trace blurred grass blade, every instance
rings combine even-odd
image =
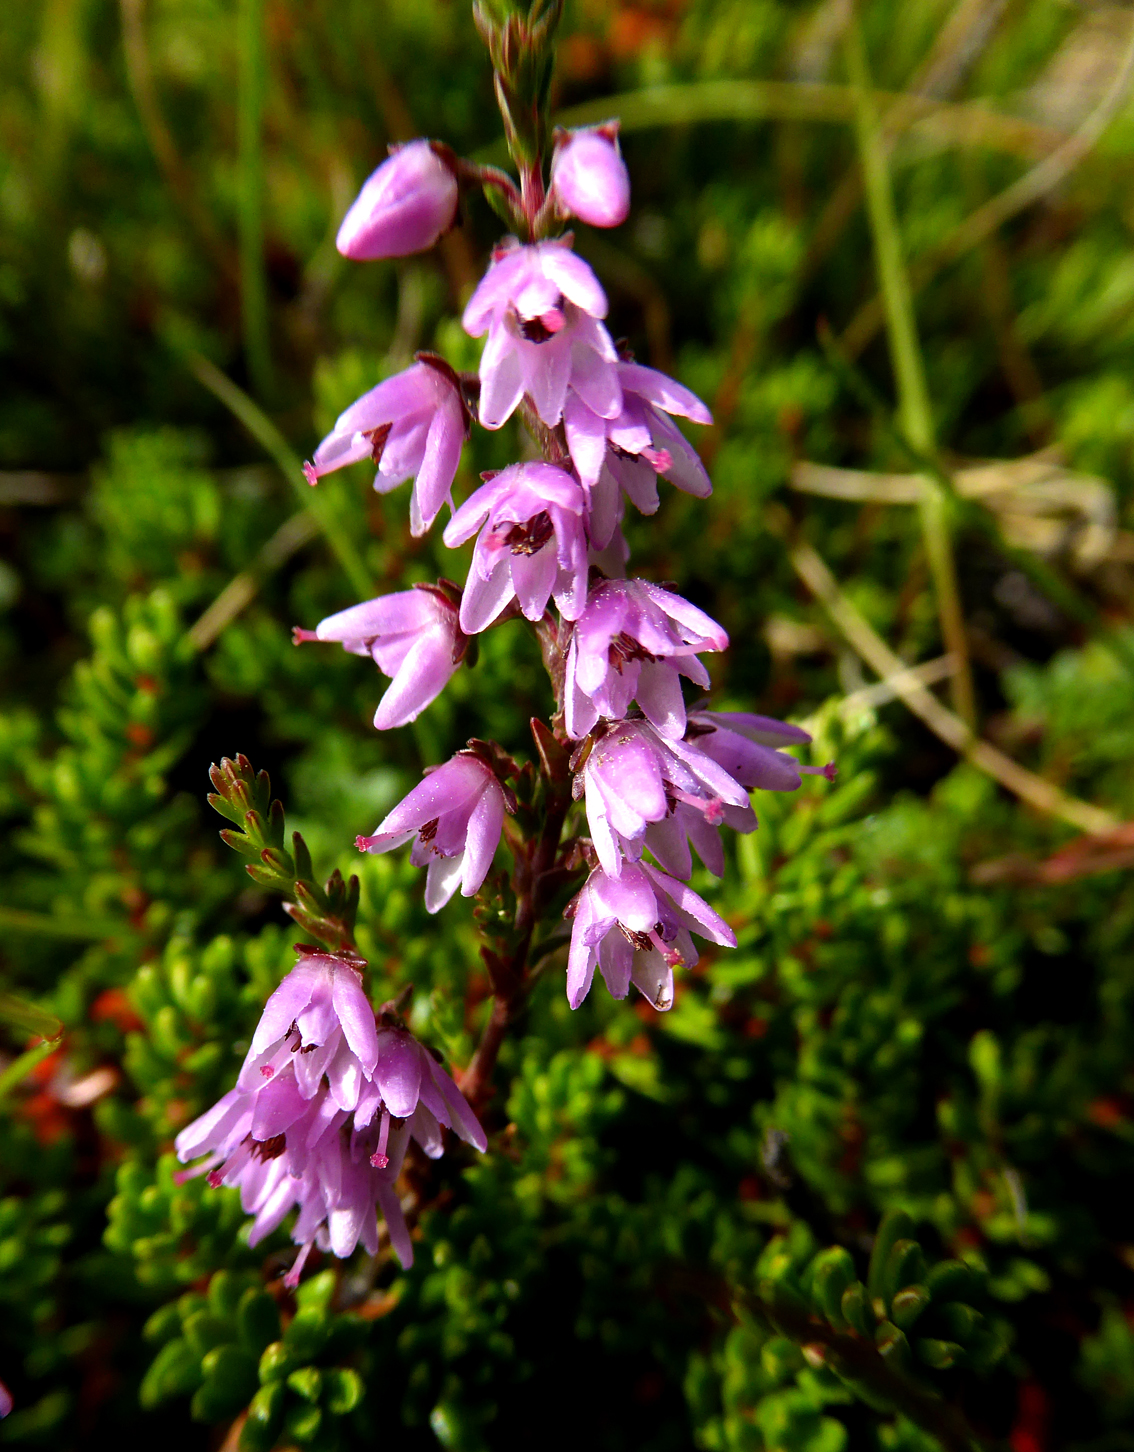
[[[913,468],[932,476],[950,496],[955,517],[987,539],[1004,559],[1022,572],[1048,599],[1070,619],[1093,630],[1094,636],[1123,668],[1134,677],[1134,651],[1126,637],[1110,626],[1092,602],[1062,580],[1055,570],[1031,552],[1009,543],[985,506],[976,500],[966,499],[957,493],[954,481],[936,458],[917,449],[894,421],[890,409],[862,372],[848,359],[826,325],[821,325],[816,332],[826,357],[841,383],[869,412],[890,441],[904,454]]]
[[[265,578],[289,559],[320,532],[318,522],[306,507],[285,521],[260,550],[249,568],[236,575],[187,632],[187,638],[195,650],[203,650],[213,643],[226,627],[242,612],[255,596]]]
[[[24,1033],[35,1034],[46,1040],[56,1040],[63,1034],[63,1024],[56,1016],[27,1001],[8,993],[0,993],[0,1021]]]
[[[264,220],[263,116],[267,67],[264,28],[264,0],[238,0],[237,25],[238,70],[237,119],[238,143],[238,212],[242,323],[247,366],[257,392],[266,400],[271,394],[273,377],[264,258]]]
[[[301,503],[314,517],[353,587],[362,599],[369,598],[374,587],[360,555],[335,511],[333,502],[326,490],[309,486],[304,478],[301,461],[275,425],[249,395],[241,389],[210,361],[199,354],[187,353],[187,364],[198,380],[232,412],[272,458],[296,493]]]
[[[1049,194],[1085,159],[1123,107],[1134,79],[1134,24],[1128,42],[1110,86],[1076,131],[1010,186],[970,214],[942,242],[914,261],[909,272],[913,290],[920,290],[950,264],[982,243],[1006,222]],[[863,304],[844,331],[841,342],[848,355],[856,358],[868,345],[884,322],[884,298],[876,297]]]
[[[934,432],[928,389],[890,180],[885,143],[873,97],[866,50],[857,13],[852,12],[844,37],[845,56],[855,102],[855,124],[891,356],[899,400],[899,414],[902,430],[916,449],[931,456],[935,453]],[[953,706],[962,719],[975,728],[976,712],[966,633],[953,554],[947,499],[935,478],[924,478],[920,514],[924,544],[933,582],[943,643],[957,665],[949,683]]]
[[[854,121],[854,100],[849,87],[824,83],[731,79],[657,85],[605,97],[564,109],[553,118],[555,124],[570,127],[591,125],[617,115],[623,132],[718,121],[796,120],[843,124]],[[1066,134],[975,102],[953,105],[906,92],[873,92],[878,104],[889,111],[896,107],[894,130],[914,130],[930,150],[951,146],[972,146],[1035,158],[1057,146]],[[504,155],[502,142],[490,150],[497,161]],[[479,159],[488,159],[488,149]]]
[[[196,185],[178,150],[160,107],[151,66],[144,19],[145,0],[120,0],[123,42],[127,78],[146,138],[158,167],[172,195],[218,268],[236,285],[236,276],[230,249],[220,237],[206,209],[201,203]]]
[[[0,1102],[17,1086],[45,1059],[57,1049],[57,1041],[46,1041],[26,1051],[15,1059],[0,1075]]]
[[[40,913],[0,905],[0,929],[44,936],[92,940],[94,941],[122,934],[128,927],[123,920],[84,915],[80,916]]]
[[[1121,824],[1118,818],[1106,810],[1072,796],[1028,770],[987,741],[978,737],[967,723],[945,707],[910,671],[907,663],[897,656],[840,588],[828,565],[809,544],[791,539],[792,520],[780,506],[770,505],[764,513],[769,531],[786,542],[792,567],[825,609],[845,639],[881,680],[889,681],[904,704],[957,753],[1028,804],[1093,836],[1111,833]]]

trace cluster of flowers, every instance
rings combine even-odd
[[[370,658],[392,679],[374,718],[381,730],[410,722],[441,692],[466,655],[470,637],[515,614],[546,624],[562,668],[560,723],[571,743],[572,792],[583,801],[589,835],[577,843],[590,875],[566,912],[572,923],[566,993],[574,1009],[589,991],[596,966],[616,998],[635,985],[658,1010],[673,1005],[675,966],[697,962],[693,936],[735,947],[731,927],[689,887],[694,853],[718,877],[725,867],[720,825],[746,832],[756,827],[749,792],[798,788],[804,768],[779,748],[809,741],[803,730],[759,716],[686,709],[681,680],[710,685],[700,653],[727,647],[725,630],[679,594],[624,574],[629,555],[621,527],[627,499],[646,515],[658,509],[658,477],[700,497],[712,492],[704,467],[672,418],[710,423],[705,405],[679,383],[618,353],[604,325],[607,297],[569,237],[500,245],[464,312],[465,329],[485,341],[478,377],[460,377],[443,359],[427,353],[347,408],[305,469],[309,480],[367,457],[377,466],[375,488],[384,492],[411,478],[410,528],[420,536],[449,502],[448,547],[477,538],[464,589],[446,580],[369,600],[295,633],[296,641],[333,641]],[[214,1184],[239,1185],[254,1244],[298,1207],[293,1239],[303,1248],[286,1280],[295,1285],[312,1244],[346,1257],[359,1242],[375,1253],[379,1208],[403,1266],[412,1262],[412,1247],[395,1184],[410,1137],[432,1158],[442,1153],[442,1126],[484,1151],[485,1135],[462,1094],[388,1004],[376,1017],[362,985],[362,960],[301,947],[302,960],[270,998],[234,1089],[177,1137],[177,1155]],[[427,867],[425,905],[436,913],[458,889],[472,897],[484,884],[515,798],[503,779],[502,754],[476,741],[433,770],[357,846],[378,854],[412,841],[412,862]],[[367,182],[339,230],[339,250],[356,259],[399,256],[431,246],[455,220],[461,184],[476,171],[442,146],[423,140],[398,148]],[[628,214],[629,184],[613,125],[558,135],[549,189],[525,220],[538,238],[557,217],[615,226]],[[521,407],[545,458],[502,469],[455,508],[451,489],[472,420],[498,430]]]
[[[625,997],[632,981],[659,1010],[673,1003],[673,968],[698,958],[690,934],[735,947],[730,926],[687,886],[694,850],[711,871],[724,870],[718,825],[753,830],[751,789],[794,789],[807,769],[776,748],[810,740],[803,730],[761,717],[685,710],[680,678],[710,684],[699,653],[727,647],[724,629],[688,601],[645,580],[623,578],[629,553],[620,528],[627,498],[646,515],[658,509],[658,477],[702,498],[712,492],[708,475],[671,416],[711,423],[705,404],[675,381],[618,353],[604,324],[608,300],[569,236],[527,244],[503,241],[464,311],[463,325],[472,337],[487,335],[477,379],[462,379],[432,354],[374,388],[342,415],[307,467],[308,480],[368,456],[379,466],[374,487],[383,492],[412,477],[411,528],[426,531],[447,500],[453,513],[442,538],[452,548],[478,536],[464,590],[445,582],[381,597],[335,614],[295,639],[333,641],[373,659],[393,680],[374,717],[379,729],[408,723],[438,695],[464,658],[469,637],[518,612],[537,623],[553,601],[560,615],[555,637],[565,656],[563,727],[580,746],[572,761],[575,794],[584,798],[593,868],[574,904],[567,991],[573,1008],[587,995],[597,963],[612,994]],[[490,756],[472,745],[426,776],[358,847],[381,853],[413,840],[412,861],[428,868],[425,903],[436,912],[459,887],[466,897],[478,892],[492,863],[510,801]],[[456,216],[459,174],[445,149],[422,140],[398,149],[368,181],[340,231],[339,249],[358,259],[398,255],[432,244]],[[613,125],[559,136],[547,205],[558,216],[615,226],[628,214],[629,184]],[[521,404],[554,460],[515,464],[494,475],[454,510],[451,488],[471,419],[498,430]]]
[[[388,1004],[376,1016],[362,985],[363,960],[300,947],[301,959],[268,1000],[234,1088],[178,1135],[175,1148],[182,1163],[207,1156],[181,1178],[207,1173],[211,1185],[239,1185],[244,1210],[255,1217],[248,1239],[252,1246],[272,1232],[294,1206],[299,1212],[291,1236],[303,1248],[284,1281],[294,1287],[313,1244],[342,1258],[350,1255],[360,1241],[371,1254],[378,1253],[377,1208],[382,1212],[393,1248],[404,1268],[413,1264],[412,1244],[395,1185],[411,1135],[431,1159],[441,1156],[443,1125],[483,1153],[487,1144],[484,1132],[456,1085]]]

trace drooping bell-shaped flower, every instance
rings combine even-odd
[[[314,631],[293,627],[294,642],[337,641],[350,653],[371,657],[383,673],[393,678],[375,713],[374,724],[380,731],[410,723],[436,698],[463,661],[469,641],[459,624],[459,591],[442,586],[416,585],[411,590],[384,596],[348,608],[322,620]]]
[[[291,1238],[303,1248],[287,1279],[295,1285],[312,1243],[343,1258],[361,1241],[372,1254],[378,1249],[376,1207],[382,1210],[395,1251],[404,1266],[412,1265],[412,1244],[394,1185],[411,1134],[432,1158],[441,1152],[440,1126],[450,1127],[480,1151],[486,1147],[484,1133],[455,1085],[387,1006],[378,1022],[362,987],[360,958],[309,951],[269,998],[233,1090],[178,1135],[175,1148],[182,1163],[206,1154],[206,1160],[185,1175],[208,1173],[211,1185],[239,1185],[243,1210],[255,1217],[248,1241],[253,1245],[273,1231],[294,1206],[300,1210]]]
[[[357,400],[339,417],[331,433],[319,444],[311,462],[303,466],[308,482],[314,485],[322,475],[369,457],[378,467],[373,486],[380,493],[387,493],[411,477],[415,480],[410,503],[411,531],[418,537],[429,528],[446,499],[451,503],[451,489],[470,422],[455,372],[440,358],[422,354],[410,368],[388,378]]]
[[[462,895],[470,898],[479,890],[487,874],[500,838],[505,812],[514,810],[514,798],[475,748],[464,750],[433,770],[384,818],[371,836],[360,836],[355,840],[359,850],[383,854],[414,839],[410,860],[417,866],[428,866],[425,901],[428,912],[435,913],[449,900],[460,884]]]
[[[469,1144],[482,1152],[488,1147],[484,1131],[454,1082],[441,1068],[430,1052],[402,1025],[387,1013],[382,1016],[378,1036],[378,1057],[373,1081],[381,1105],[380,1140],[384,1137],[387,1117],[408,1121],[414,1137],[432,1159],[439,1157],[442,1150],[440,1127],[450,1128]],[[383,1168],[384,1149],[374,1151],[371,1162],[377,1168]]]
[[[745,713],[696,710],[689,713],[685,739],[700,752],[722,766],[727,773],[748,790],[792,791],[800,787],[802,775],[823,775],[833,781],[837,771],[832,762],[822,767],[805,766],[776,747],[810,744],[812,737],[801,728],[763,716]]]
[[[584,520],[585,500],[581,486],[563,470],[547,463],[534,462],[510,466],[488,481],[458,508],[443,535],[446,545],[456,548],[481,528],[461,605],[460,625],[468,635],[484,630],[514,598],[528,620],[540,620],[552,595],[563,617],[570,620],[577,618],[587,597],[588,549]]]
[[[600,864],[609,877],[619,877],[625,860],[637,861],[647,845],[668,872],[687,878],[692,870],[685,839],[689,828],[688,817],[699,818],[714,830],[723,820],[745,832],[756,827],[746,790],[712,759],[684,743],[663,737],[643,720],[630,720],[599,727],[574,789],[585,797],[588,826]],[[677,835],[667,826],[682,808]],[[705,840],[693,826],[694,843],[700,847]]]
[[[683,675],[707,688],[708,675],[696,652],[703,650],[723,650],[729,641],[724,630],[703,612],[679,596],[641,579],[602,581],[593,588],[572,633],[566,669],[565,714],[567,730],[575,740],[587,735],[601,716],[619,720],[627,715],[631,702],[636,699],[649,721],[664,735],[678,740],[685,732],[686,716],[679,677]]]
[[[593,411],[573,390],[569,390],[564,408],[564,425],[573,463],[584,487],[591,492],[591,543],[603,547],[621,516],[623,493],[646,515],[655,513],[659,504],[657,481],[659,474],[686,492],[705,498],[711,493],[711,484],[700,458],[668,415],[676,414],[703,425],[712,422],[708,409],[691,391],[656,370],[631,362],[620,362],[618,369],[624,404],[617,418],[605,419]]]
[[[460,191],[452,168],[428,140],[420,139],[392,148],[390,156],[371,174],[340,225],[336,240],[337,249],[343,256],[359,261],[406,256],[429,248],[454,224]]]
[[[566,990],[571,1009],[577,1008],[589,990],[597,964],[613,997],[624,998],[632,981],[656,1009],[664,1011],[673,1005],[673,968],[680,964],[693,967],[700,956],[692,941],[692,932],[723,946],[736,947],[736,936],[726,922],[687,886],[645,863],[626,863],[619,877],[610,876],[596,867],[566,914],[573,920]]]
[[[478,410],[480,422],[492,430],[501,427],[527,393],[542,421],[551,428],[560,422],[569,386],[601,418],[615,418],[623,408],[616,350],[601,320],[607,313],[607,299],[591,268],[571,250],[570,237],[528,245],[510,239],[496,251],[492,264],[466,306],[462,326],[473,338],[488,333],[480,364],[481,387]]]
[[[576,217],[594,227],[612,227],[620,225],[628,216],[630,201],[630,184],[629,175],[618,146],[618,122],[612,122],[593,128],[585,128],[556,134],[556,147],[551,166],[551,193],[560,215]]]

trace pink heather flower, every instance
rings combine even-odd
[[[459,198],[458,182],[452,170],[427,140],[421,139],[391,149],[391,156],[372,173],[343,220],[335,240],[339,253],[354,260],[371,260],[404,256],[428,249],[454,224]]]
[[[596,868],[567,911],[573,921],[567,980],[567,994],[570,1007],[576,1009],[588,993],[597,963],[613,997],[624,998],[632,981],[656,1009],[664,1011],[673,1005],[673,968],[679,964],[694,966],[700,956],[692,941],[692,932],[727,947],[736,947],[736,936],[725,921],[688,887],[645,863],[626,863],[617,879]]]
[[[602,868],[609,878],[620,876],[624,857],[636,862],[647,845],[666,870],[688,878],[692,868],[686,836],[691,835],[703,858],[705,838],[696,825],[699,820],[711,829],[723,821],[747,832],[756,827],[746,791],[719,764],[686,743],[661,737],[646,721],[613,722],[594,744],[575,783],[575,794],[584,794],[590,834]]]
[[[515,597],[528,620],[540,620],[552,595],[564,619],[575,620],[582,609],[587,595],[588,565],[584,494],[578,483],[565,471],[545,462],[511,465],[477,490],[455,513],[442,537],[451,549],[465,542],[481,527],[461,605],[460,625],[467,634],[479,632],[494,620]]]
[[[572,252],[569,237],[524,246],[509,238],[500,248],[465,309],[462,325],[473,338],[488,333],[480,365],[479,419],[490,430],[501,427],[527,392],[543,422],[553,428],[561,419],[569,385],[600,418],[615,418],[623,408],[616,351],[601,320],[607,313],[607,298],[589,266]]]
[[[667,415],[678,414],[704,425],[712,422],[708,409],[694,394],[662,373],[629,361],[617,365],[623,396],[623,411],[614,419],[605,419],[596,413],[571,389],[564,405],[564,422],[570,454],[581,481],[591,496],[591,541],[601,549],[621,517],[623,491],[643,514],[653,514],[658,508],[657,476],[662,475],[684,491],[705,498],[711,493],[711,482],[696,452]]]
[[[404,1027],[389,1025],[380,1027],[378,1035],[378,1059],[373,1079],[382,1105],[382,1114],[409,1121],[413,1135],[431,1158],[438,1158],[442,1151],[439,1126],[450,1128],[481,1153],[488,1147],[484,1131],[452,1079],[440,1067],[430,1052]],[[374,1161],[381,1161],[381,1152],[374,1155]]]
[[[300,1209],[291,1237],[303,1248],[287,1279],[294,1286],[312,1244],[343,1258],[351,1254],[360,1240],[372,1254],[378,1249],[376,1206],[382,1210],[394,1248],[404,1266],[413,1264],[412,1246],[394,1184],[411,1134],[432,1158],[441,1153],[440,1126],[450,1127],[477,1149],[486,1149],[484,1133],[453,1082],[391,1012],[383,1012],[380,1027],[360,982],[361,960],[309,952],[269,998],[234,1089],[178,1135],[175,1148],[182,1163],[204,1154],[208,1157],[186,1175],[208,1172],[211,1185],[240,1185],[242,1207],[255,1218],[248,1240],[253,1246],[277,1227],[292,1207]]]
[[[618,122],[594,128],[581,128],[558,136],[551,168],[551,192],[561,216],[573,215],[593,226],[612,227],[620,225],[628,215],[630,200],[630,181],[617,141]]]
[[[452,504],[451,488],[468,428],[468,419],[456,376],[447,364],[431,355],[419,355],[419,362],[382,382],[355,402],[339,417],[331,433],[319,444],[312,462],[304,465],[305,476],[312,485],[324,474],[369,457],[379,467],[373,485],[379,493],[387,493],[412,476],[415,480],[410,505],[411,531],[416,537],[426,533],[446,499]]]
[[[401,726],[415,719],[436,698],[459,667],[469,644],[458,622],[458,606],[442,586],[416,585],[410,590],[388,595],[348,608],[321,621],[314,631],[293,627],[293,638],[296,644],[308,641],[338,641],[350,653],[371,657],[384,674],[393,678],[374,715],[374,726],[381,730]]]
[[[813,739],[801,728],[766,717],[745,713],[725,713],[697,710],[689,714],[686,737],[699,751],[719,764],[733,778],[747,789],[789,791],[798,789],[803,775],[824,775],[832,782],[837,772],[833,762],[821,767],[803,766],[794,758],[774,748],[781,746],[807,744]]]
[[[13,1407],[13,1399],[7,1387],[0,1381],[0,1419],[6,1417],[11,1411]]]
[[[686,716],[679,678],[680,674],[707,688],[709,675],[695,653],[702,650],[724,650],[729,638],[716,622],[678,595],[643,580],[605,580],[593,588],[572,633],[566,668],[565,709],[567,731],[578,740],[592,729],[600,716],[618,719],[625,717],[634,698],[658,732],[677,740],[685,732]]]
[[[470,898],[479,890],[488,872],[500,838],[505,811],[514,810],[514,799],[504,790],[494,772],[474,750],[463,750],[428,774],[380,823],[372,836],[355,839],[359,850],[375,853],[387,852],[415,838],[410,860],[417,866],[428,866],[425,901],[428,912],[435,913],[450,899],[459,884],[463,895]]]

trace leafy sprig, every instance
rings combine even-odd
[[[345,880],[337,867],[321,887],[316,878],[310,853],[299,831],[291,832],[291,853],[285,849],[285,817],[281,801],[272,798],[268,772],[255,770],[247,757],[240,753],[234,760],[226,758],[210,767],[210,777],[217,791],[207,796],[211,807],[236,825],[219,833],[225,844],[250,860],[245,869],[257,884],[294,899],[285,903],[285,910],[305,931],[333,952],[353,951],[360,887],[356,874]]]

